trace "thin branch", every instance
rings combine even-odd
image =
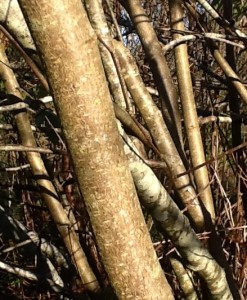
[[[39,280],[37,275],[36,275],[32,272],[22,269],[18,267],[15,267],[1,261],[0,262],[0,269],[1,269],[9,273],[16,275],[16,276],[20,277],[33,281],[37,281]]]
[[[33,152],[49,154],[53,154],[54,152],[52,150],[48,149],[46,149],[38,147],[31,147],[19,145],[0,145],[0,151],[5,151],[7,152],[11,151],[26,152]]]
[[[162,47],[162,52],[163,50],[164,54],[169,51],[173,49],[177,46],[186,42],[194,40],[198,38],[203,38],[203,37],[221,42],[228,44],[244,49],[246,48],[244,45],[233,42],[227,39],[227,35],[223,34],[213,33],[201,33],[203,34],[187,35],[183,36],[171,41],[167,44]]]
[[[123,44],[122,34],[121,34],[119,26],[114,13],[110,2],[109,0],[105,0],[106,3],[112,19],[114,25],[117,33],[118,40],[122,42]]]

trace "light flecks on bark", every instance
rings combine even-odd
[[[168,174],[172,179],[176,189],[189,214],[196,225],[197,229],[200,230],[204,227],[204,219],[202,211],[194,189],[190,182],[189,175],[178,177],[176,176],[187,171],[185,168],[174,143],[163,119],[160,111],[154,103],[143,82],[133,58],[127,49],[119,42],[115,41],[114,44],[115,48],[122,70],[125,81],[129,91],[132,96],[144,119],[156,145],[161,154],[161,158],[166,162],[168,169]]]
[[[79,186],[85,201],[102,260],[112,285],[119,299],[162,299],[163,295],[168,299],[173,299],[173,295],[160,266],[150,238],[136,193],[118,132],[112,103],[105,77],[98,47],[98,40],[90,24],[82,4],[80,0],[67,1],[63,0],[42,0],[30,2],[25,0],[20,1],[23,10],[28,17],[30,28],[38,49],[42,54],[57,111],[61,120],[65,136],[75,168]],[[55,40],[57,43],[50,46]]]
[[[151,215],[161,231],[168,235],[186,263],[187,267],[196,272],[204,279],[211,293],[213,299],[233,299],[226,279],[226,275],[224,270],[215,260],[206,248],[202,244],[191,227],[188,219],[183,214],[152,171],[135,153],[138,153],[138,151],[119,125],[119,130],[124,138],[125,144],[124,149],[129,161],[129,165],[141,203],[148,209]]]

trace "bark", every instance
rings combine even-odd
[[[83,283],[86,284],[87,289],[95,292],[99,290],[99,285],[94,274],[89,265],[85,254],[82,249],[76,234],[73,229],[60,201],[55,188],[49,178],[48,174],[41,157],[40,153],[31,152],[27,152],[26,155],[31,168],[32,172],[40,190],[43,199],[50,212],[51,215],[58,229],[70,255],[77,269]],[[0,74],[5,84],[5,88],[7,92],[16,96],[22,99],[19,86],[12,69],[7,66],[9,66],[9,62],[5,53],[2,45],[0,45]],[[31,127],[30,121],[27,112],[21,112],[15,115],[15,119],[22,145],[28,147],[36,148],[37,146]]]
[[[220,52],[216,46],[212,41],[208,41],[207,44],[210,50],[216,61],[223,71],[227,78],[230,85],[234,87],[244,102],[247,104],[247,90],[245,86],[239,77],[229,64],[222,54]]]
[[[168,168],[167,173],[171,178],[179,195],[196,227],[198,230],[202,230],[204,226],[204,217],[194,189],[190,182],[190,179],[186,172],[186,170],[176,148],[160,112],[147,90],[141,78],[137,67],[133,58],[127,48],[126,48],[119,42],[115,41],[115,50],[121,65],[122,71],[129,91],[148,127],[162,158],[166,163]],[[182,173],[186,175],[178,177],[178,175]]]
[[[234,119],[234,116],[238,116],[242,113],[240,113],[240,108],[238,94],[234,87],[230,86],[229,88],[228,95],[230,109],[232,118],[233,118],[232,123],[232,147],[235,147],[241,144],[242,141],[241,136],[241,121],[239,120]],[[226,45],[226,59],[234,71],[236,71],[236,63],[235,58],[234,47],[230,45]],[[224,9],[224,15],[227,20],[231,21],[233,16],[232,15],[232,0],[225,0],[223,1]]]
[[[13,45],[25,60],[27,64],[28,64],[42,84],[47,92],[49,92],[49,87],[47,82],[45,78],[35,63],[27,54],[23,49],[16,39],[10,34],[8,30],[7,30],[1,25],[0,24],[0,29],[1,31]],[[18,24],[14,24],[14,26],[18,26]],[[25,28],[24,29],[25,31]]]
[[[1,261],[0,262],[0,269],[14,275],[30,281],[38,281],[39,279],[37,275],[32,272],[31,272],[27,270],[22,269],[18,267],[12,266],[9,264],[5,263]]]
[[[173,83],[169,68],[162,52],[162,49],[156,34],[145,11],[142,6],[140,0],[130,0],[126,1],[120,1],[122,5],[126,8],[136,29],[142,43],[146,55],[149,60],[151,69],[161,98],[162,108],[162,113],[163,111],[165,121],[173,139],[179,150],[180,155],[183,156],[183,145],[181,124],[179,108],[178,107],[178,98],[176,89]]]
[[[235,35],[241,38],[243,38],[243,41],[246,43],[245,39],[246,41],[247,36],[244,32],[240,30],[235,26],[231,24],[232,19],[228,20],[224,19],[211,5],[207,0],[198,0],[199,3],[214,20],[216,22],[226,30],[228,34],[233,35]]]
[[[115,102],[114,105],[114,109],[116,117],[125,125],[146,145],[153,149],[157,152],[152,143],[152,139],[148,133],[134,118],[133,113],[133,109],[134,105],[130,101],[127,91],[126,85],[123,77],[121,71],[121,69],[118,58],[115,52],[114,43],[109,31],[102,6],[101,0],[86,0],[85,2],[90,22],[100,40],[99,47],[102,59],[103,64],[108,80],[111,93]],[[129,113],[124,110],[125,108]]]
[[[177,278],[181,289],[182,289],[184,295],[184,299],[187,300],[197,300],[199,299],[197,293],[193,284],[193,278],[191,272],[187,271],[184,267],[182,263],[176,258],[172,257],[170,259],[172,267]]]
[[[119,299],[162,299],[165,294],[165,299],[173,299],[173,295],[160,266],[149,236],[138,200],[116,125],[113,108],[100,57],[97,38],[92,29],[80,0],[67,1],[63,0],[53,0],[31,1],[21,0],[19,2],[28,20],[33,37],[42,56],[56,107],[62,123],[65,136],[73,161],[80,189],[84,197],[101,256],[110,280]]]
[[[194,96],[190,71],[187,49],[187,44],[181,44],[176,47],[175,50],[176,68],[178,80],[179,90],[182,106],[185,125],[186,132],[188,139],[190,153],[193,166],[194,167],[205,163],[205,158],[203,145],[199,125]],[[214,224],[215,215],[214,205],[208,175],[207,168],[204,164],[204,166],[194,171],[195,180],[201,200],[207,211],[210,215]],[[169,2],[171,18],[171,25],[173,30],[184,32],[185,29],[183,19],[183,12],[181,0],[170,0]],[[172,35],[174,40],[175,40],[183,35],[177,33]]]
[[[218,264],[206,248],[202,244],[191,227],[187,218],[179,209],[153,172],[136,154],[138,151],[127,136],[124,133],[120,126],[119,129],[125,142],[125,152],[128,157],[131,173],[135,183],[138,194],[142,204],[148,209],[152,217],[157,224],[160,231],[168,235],[175,246],[185,261],[187,267],[196,272],[201,276],[207,285],[213,299],[217,300],[224,299],[233,299],[231,292],[229,288],[224,269]]]
[[[105,43],[99,42],[99,47],[102,60],[103,64],[109,84],[110,90],[114,100],[119,106],[125,109],[128,108],[128,110],[133,111],[132,106],[129,100],[124,82],[122,82],[118,70],[118,62],[115,58],[114,49],[109,29],[106,22],[102,6],[101,0],[85,0],[86,7],[90,22],[95,31],[97,36]]]

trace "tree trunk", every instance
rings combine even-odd
[[[149,236],[138,200],[115,121],[113,108],[98,50],[97,39],[90,25],[80,0],[67,1],[63,0],[49,0],[34,1],[20,0],[21,7],[28,20],[31,32],[43,59],[57,110],[61,119],[64,132],[74,165],[79,185],[89,213],[101,256],[112,285],[119,299],[173,299],[172,293],[159,264]]]

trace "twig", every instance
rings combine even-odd
[[[119,28],[118,23],[117,21],[111,5],[109,0],[105,0],[106,3],[112,19],[114,25],[116,29],[118,40],[122,42],[123,43],[122,35]]]
[[[19,145],[0,145],[0,151],[10,151],[27,152],[35,152],[42,153],[51,154],[55,153],[53,151],[49,149],[45,149],[40,147],[31,147]]]
[[[187,42],[188,41],[194,40],[197,38],[206,38],[222,42],[244,49],[246,48],[244,45],[228,40],[228,36],[224,34],[212,33],[201,33],[203,34],[199,34],[187,35],[183,36],[174,40],[173,40],[164,46],[162,48],[162,52],[163,50],[164,54],[168,51],[173,49],[174,48],[179,45]]]
[[[25,164],[20,166],[14,167],[4,168],[5,171],[10,172],[14,172],[25,169],[30,167],[30,164]],[[1,168],[0,171],[2,170]]]

